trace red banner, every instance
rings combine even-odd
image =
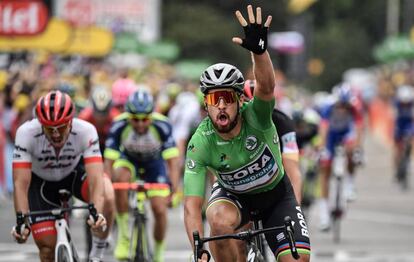
[[[38,1],[0,1],[0,35],[8,35],[12,36],[27,35],[35,35],[43,32],[46,27],[48,20],[48,11],[46,7],[42,2]]]

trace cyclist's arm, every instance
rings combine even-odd
[[[245,36],[244,40],[239,37],[233,37],[232,41],[250,51],[253,64],[253,70],[257,85],[254,91],[254,95],[265,101],[270,101],[275,98],[273,94],[275,83],[275,79],[273,66],[269,54],[266,50],[267,46],[267,37],[268,29],[273,18],[269,15],[267,18],[263,19],[261,15],[255,18],[250,5],[248,8],[248,21],[244,18],[240,11],[236,11],[236,16],[240,24],[245,29]],[[252,24],[260,25],[252,27],[248,25]],[[258,48],[259,45],[262,48]]]
[[[180,178],[180,166],[178,162],[180,154],[172,134],[172,127],[167,118],[159,116],[158,119],[161,121],[154,122],[158,130],[163,143],[162,146],[162,158],[166,161],[168,169],[168,174],[170,179],[173,192],[176,192]],[[157,114],[152,114],[155,115]]]
[[[88,178],[89,188],[90,202],[94,204],[98,212],[98,213],[102,213],[103,209],[104,195],[104,182],[103,175],[104,171],[102,161],[97,162],[86,163],[85,168]]]
[[[298,159],[299,155],[297,152],[297,157],[292,157],[292,154],[282,154],[282,159],[283,165],[288,176],[290,180],[294,190],[295,196],[299,204],[301,203],[302,181],[301,172],[299,168],[299,164]]]
[[[206,151],[208,145],[203,142],[204,137],[196,132],[191,139],[187,148],[187,152],[184,179],[184,217],[185,225],[189,240],[192,244],[192,235],[193,231],[197,230],[200,232],[200,236],[203,236],[202,215],[202,207],[204,202],[207,167],[206,161],[209,155]]]
[[[14,163],[13,166],[13,185],[14,207],[16,212],[19,212],[26,213],[29,211],[28,196],[28,192],[30,184],[31,178],[31,169],[26,167],[16,167]]]
[[[328,130],[329,128],[329,124],[328,120],[322,120],[319,127],[319,132],[318,132],[320,135],[320,147],[323,148],[326,146],[326,142]]]
[[[29,211],[28,197],[28,193],[31,179],[32,167],[32,160],[31,149],[33,145],[33,138],[31,134],[31,130],[25,127],[28,126],[24,124],[18,128],[16,132],[15,143],[13,154],[12,170],[13,176],[13,183],[14,191],[13,189],[15,211],[17,212],[21,211],[21,212],[25,213]]]
[[[178,157],[173,157],[166,160],[166,162],[167,164],[169,177],[171,182],[172,192],[176,192],[176,190],[177,190],[180,178],[180,171],[179,173],[180,168],[179,163],[178,165],[179,159]]]
[[[363,133],[364,129],[364,118],[362,110],[355,107],[353,107],[353,115],[356,131],[356,146],[358,147],[362,146]]]
[[[115,161],[111,159],[105,158],[104,161],[104,170],[105,174],[107,174],[112,181],[113,174],[112,176],[113,172],[114,173],[113,169],[113,165]]]
[[[89,194],[89,201],[94,204],[98,212],[98,213],[102,213],[103,209],[104,195],[104,171],[102,159],[102,156],[100,152],[98,135],[96,129],[92,124],[85,122],[85,127],[84,133],[80,135],[84,139],[85,147],[83,153],[83,159],[85,166],[85,170],[88,178]]]
[[[275,78],[274,73],[273,65],[268,52],[267,51],[261,55],[253,54],[252,52],[253,70],[257,84],[256,88],[254,90],[254,96],[256,96],[263,100],[267,101],[271,101],[274,97]]]
[[[204,198],[199,196],[186,196],[184,200],[184,218],[185,226],[188,237],[189,240],[192,246],[192,248],[194,248],[193,243],[193,231],[197,230],[200,234],[200,236],[203,236],[202,213],[202,207],[204,202]]]

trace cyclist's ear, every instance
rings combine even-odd
[[[244,94],[240,94],[239,96],[238,103],[238,111],[240,114],[240,111],[243,106],[243,104],[246,100]]]

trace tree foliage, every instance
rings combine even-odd
[[[260,5],[263,10],[263,15],[272,15],[273,19],[270,31],[273,32],[289,30],[289,20],[296,18],[287,12],[287,4],[289,0],[277,1],[204,0],[197,1],[187,0],[163,0],[163,37],[178,43],[181,49],[181,59],[202,59],[212,62],[226,62],[235,64],[245,70],[251,65],[248,52],[234,45],[231,41],[232,36],[242,36],[243,32],[234,14],[235,10],[239,9],[245,14],[247,4]],[[325,70],[322,75],[313,78],[308,77],[306,83],[316,89],[329,89],[340,80],[344,71],[352,67],[364,67],[374,63],[372,56],[372,49],[381,42],[385,35],[385,28],[386,0],[337,0],[333,1],[318,1],[305,11],[312,17],[311,36],[306,49],[306,58],[320,58],[325,65]],[[279,54],[273,57],[280,58]],[[289,59],[287,56],[282,59]]]

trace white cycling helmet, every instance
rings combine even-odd
[[[244,83],[244,78],[241,72],[234,66],[229,64],[223,63],[218,63],[208,67],[202,74],[200,78],[200,88],[201,92],[205,95],[211,90],[222,88],[231,88],[238,93],[241,94],[243,93]]]
[[[93,89],[91,97],[90,97],[93,108],[95,112],[103,113],[107,113],[110,110],[112,103],[111,93],[104,87],[102,86],[98,86]]]
[[[396,93],[396,97],[397,101],[404,103],[414,102],[414,89],[412,86],[408,85],[402,85],[398,87]]]

